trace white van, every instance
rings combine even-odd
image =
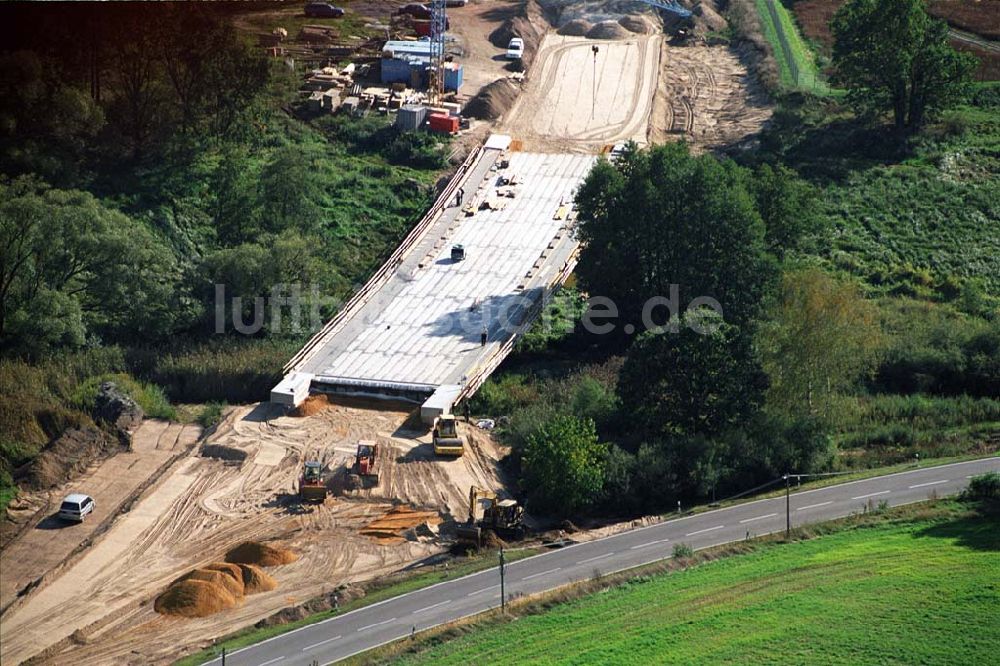
[[[58,516],[60,519],[77,522],[82,522],[87,515],[91,513],[95,509],[96,505],[95,501],[90,496],[79,493],[74,493],[65,497],[59,509]]]
[[[522,38],[515,37],[511,39],[507,48],[506,59],[511,60],[519,60],[523,57],[524,49],[524,43]]]

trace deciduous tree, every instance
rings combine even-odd
[[[960,102],[976,63],[975,57],[955,51],[948,43],[948,29],[946,23],[928,16],[924,0],[849,0],[838,11],[831,24],[835,40],[833,58],[839,83],[847,87],[850,101],[862,113],[869,116],[890,112],[897,130],[918,129],[931,114]]]

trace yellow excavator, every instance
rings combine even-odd
[[[469,516],[465,525],[458,526],[456,533],[458,542],[481,547],[484,533],[489,531],[506,540],[522,540],[527,532],[524,522],[524,509],[513,499],[498,500],[495,493],[472,485],[469,495]]]
[[[457,419],[453,414],[444,413],[436,418],[432,433],[432,440],[435,454],[449,456],[462,456],[464,452],[464,440],[457,432]]]

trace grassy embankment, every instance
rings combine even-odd
[[[356,662],[389,661],[442,664],[479,663],[698,663],[797,662],[850,663],[987,663],[1000,648],[1000,557],[1000,525],[996,516],[977,515],[960,503],[951,501],[900,508],[884,514],[854,517],[813,529],[819,537],[785,544],[778,538],[720,549],[733,555],[710,561],[721,553],[697,555],[689,568],[680,571],[632,572],[619,581],[597,581],[587,584],[594,593],[577,598],[572,590],[515,605],[509,617],[496,614],[431,632],[412,644],[399,644],[357,657]]]
[[[829,89],[823,80],[816,63],[816,57],[802,38],[792,15],[781,2],[769,0],[755,0],[755,5],[758,12],[765,37],[772,46],[778,66],[780,82],[784,88],[806,90],[819,94],[828,93]],[[771,10],[773,4],[773,15]]]

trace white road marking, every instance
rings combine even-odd
[[[582,564],[586,563],[605,558],[611,556],[615,554],[614,552],[611,552],[582,560],[576,564]]]
[[[867,494],[865,495],[853,497],[850,499],[854,500],[865,499],[876,496],[890,493],[889,489],[884,491],[881,491]]]
[[[795,510],[799,511],[806,510],[820,507],[828,505],[833,503],[832,499],[831,501],[824,502],[805,506],[804,507],[800,507]]]
[[[755,517],[739,521],[741,525],[742,524],[755,521],[764,519],[776,516],[777,512]]]
[[[262,663],[258,666],[267,666],[267,665],[275,663],[284,659],[284,655],[279,657]]]
[[[925,483],[917,484],[909,486],[909,489],[911,489],[929,486],[936,485],[948,482],[948,480],[939,480],[937,481],[929,482]]]
[[[491,586],[472,592],[466,595],[471,597],[491,590],[496,590],[497,585],[491,585]]]
[[[688,537],[724,528],[724,525],[719,525],[717,526],[700,530],[690,533],[689,533],[684,536]]]
[[[637,549],[661,543],[669,542],[669,539],[661,539],[657,540],[648,542],[630,547],[630,549]]]
[[[343,637],[339,635],[332,638],[321,641],[308,646],[304,647],[302,651],[308,651],[314,648],[319,646],[342,638]]]
[[[556,568],[527,576],[526,576],[521,580],[529,580],[529,579],[541,576],[561,570],[561,567],[556,567]]]
[[[384,621],[364,626],[356,630],[359,632],[364,631],[371,628],[387,624],[396,620],[396,618],[394,617]]]
[[[417,614],[446,604],[451,603],[451,600],[446,600],[414,611],[413,610],[413,614]]]

